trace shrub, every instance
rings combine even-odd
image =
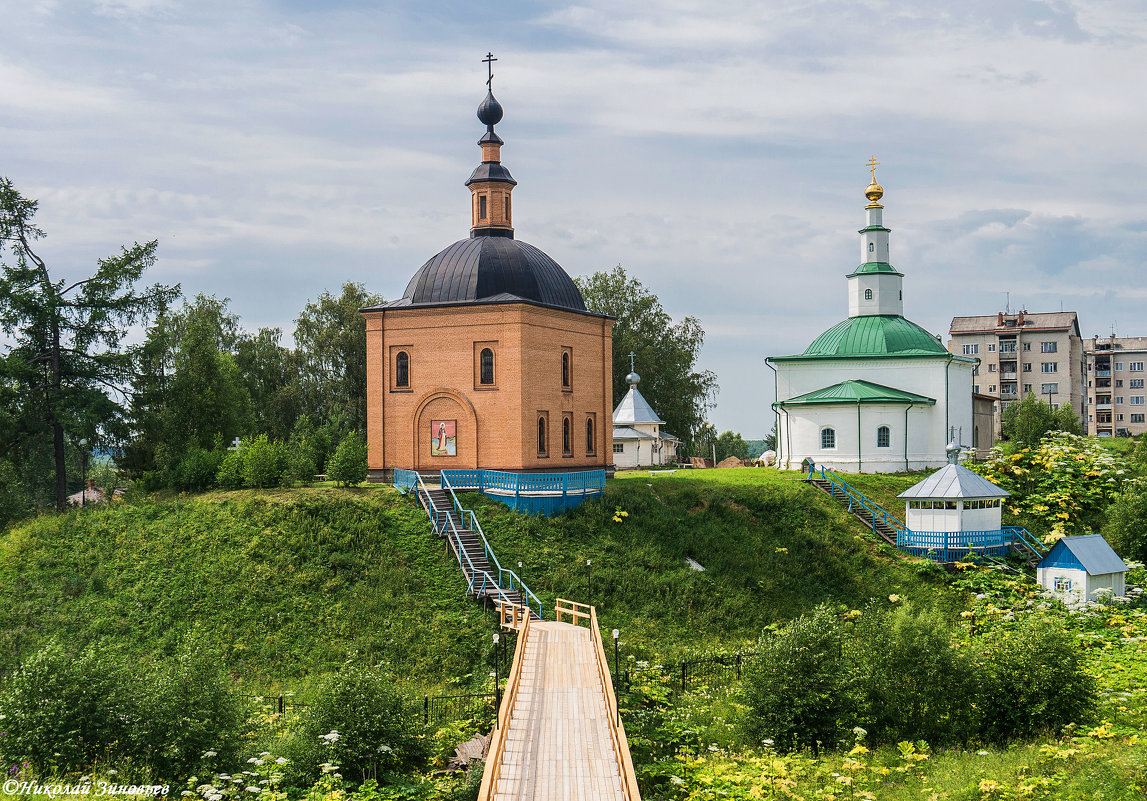
[[[372,779],[379,780],[389,771],[414,767],[425,761],[429,751],[425,740],[415,729],[414,716],[403,698],[394,689],[390,680],[376,671],[347,662],[338,673],[328,677],[322,682],[305,715],[286,747],[295,785],[318,778],[322,762],[338,764],[345,778],[356,783]]]
[[[287,451],[281,442],[269,440],[266,434],[261,434],[243,450],[243,472],[245,483],[250,486],[261,488],[280,486],[287,475]]]
[[[1139,561],[1147,561],[1147,478],[1138,478],[1124,484],[1123,491],[1114,500],[1108,508],[1106,514],[1107,521],[1102,531],[1104,536],[1121,555]],[[1147,442],[1146,435],[1143,442]]]
[[[30,513],[31,505],[25,488],[20,480],[12,463],[0,457],[0,528],[10,521],[16,520]]]
[[[334,454],[328,465],[328,477],[342,485],[352,485],[359,484],[367,478],[368,472],[367,449],[359,432],[351,432],[345,436],[336,449]]]
[[[851,713],[851,704],[841,652],[841,630],[837,619],[822,605],[808,615],[800,617],[775,634],[766,634],[759,640],[757,654],[745,671],[745,697],[749,709],[746,724],[746,731],[754,743],[770,738],[778,750],[785,751],[807,748],[831,748],[837,745]]]
[[[191,447],[186,453],[180,462],[176,473],[177,484],[180,489],[195,491],[200,491],[208,489],[215,485],[223,457],[219,451],[210,451],[195,447]]]
[[[198,645],[187,645],[172,662],[157,664],[149,673],[140,693],[141,713],[134,734],[137,755],[152,766],[155,775],[167,781],[189,776],[207,750],[215,751],[223,763],[236,757],[246,718],[245,710],[239,697],[233,693],[220,656]]]
[[[222,458],[216,480],[218,486],[225,489],[240,489],[244,484],[243,457],[240,452],[230,451]]]
[[[1050,621],[1031,617],[997,641],[981,640],[980,645],[983,667],[986,673],[978,702],[983,710],[983,737],[987,740],[1004,742],[1046,731],[1057,732],[1070,723],[1086,723],[1092,717],[1097,701],[1096,680],[1085,670],[1085,660],[1072,635],[1058,628]]]
[[[53,768],[62,773],[77,770],[108,754],[115,744],[125,744],[133,716],[130,695],[125,691],[119,668],[92,645],[78,654],[68,654],[59,642],[53,640],[26,660],[22,670],[10,679],[0,696],[0,762],[10,764],[28,761],[41,775],[49,775]]]
[[[937,610],[917,610],[907,601],[888,613],[870,609],[860,618],[850,639],[850,660],[856,669],[856,688],[860,723],[874,743],[891,743],[923,739],[934,745],[964,741],[972,736],[976,724],[968,701],[975,691],[973,667],[962,652],[955,647],[950,626]]]

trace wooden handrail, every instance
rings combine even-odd
[[[607,711],[610,716],[609,728],[625,797],[629,801],[640,801],[639,790],[626,735],[620,720],[618,705],[597,620],[595,607],[590,606],[590,615],[591,637],[594,643],[598,666],[598,673],[606,703]]]
[[[508,726],[513,708],[516,703],[532,616],[527,613],[519,633],[519,639],[515,651],[515,656],[502,700],[501,707],[497,710],[496,727],[487,758],[478,796],[479,801],[492,801],[496,792],[508,736]]]

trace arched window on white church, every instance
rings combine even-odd
[[[874,243],[870,242],[868,246],[868,251],[869,253],[873,253],[875,249],[875,247]]]
[[[888,426],[880,426],[877,430],[877,447],[885,448],[890,447],[890,430]]]
[[[873,298],[873,293],[871,289],[866,289],[865,292],[865,300],[872,300]]]
[[[832,449],[836,447],[835,436],[835,430],[829,426],[821,430],[821,449]]]

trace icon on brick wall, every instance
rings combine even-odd
[[[457,456],[456,433],[456,420],[431,420],[431,456]]]

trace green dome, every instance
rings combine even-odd
[[[937,338],[916,324],[898,315],[852,317],[839,323],[823,333],[803,352],[802,356],[845,358],[871,356],[915,356],[948,355],[948,352]]]

